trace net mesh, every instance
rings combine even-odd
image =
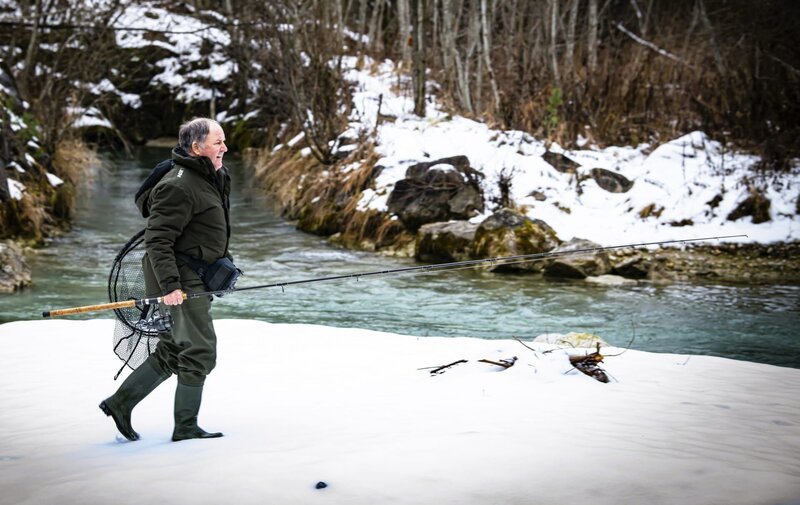
[[[157,303],[140,308],[134,307],[114,310],[116,317],[113,342],[115,353],[124,363],[120,371],[127,365],[132,369],[137,368],[153,351],[158,341],[158,322],[163,322]],[[131,238],[120,251],[114,261],[109,277],[108,288],[109,300],[113,302],[144,298],[146,295],[142,259],[145,253],[144,242],[144,229]]]

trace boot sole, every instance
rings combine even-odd
[[[109,417],[112,417],[119,432],[127,439],[131,441],[139,440],[139,434],[134,431],[128,434],[123,427],[121,421],[117,417],[114,412],[106,403],[106,401],[102,401],[99,407],[104,414]]]
[[[184,436],[178,436],[172,435],[172,441],[174,442],[193,439],[200,439],[219,438],[225,436],[221,433],[204,433],[199,435],[193,436],[192,435],[183,437]]]

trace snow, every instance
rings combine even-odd
[[[158,47],[166,50],[172,55],[155,62],[163,71],[151,79],[152,84],[163,84],[171,88],[177,99],[186,103],[211,100],[214,96],[214,90],[197,82],[205,79],[215,82],[221,82],[227,79],[237,70],[236,65],[228,60],[224,53],[224,49],[230,42],[230,36],[226,31],[212,26],[194,16],[175,13],[146,2],[126,5],[116,22],[116,26],[124,29],[117,31],[117,42],[120,47],[127,48]],[[126,104],[130,100],[136,103],[135,96],[121,95]],[[211,46],[210,53],[206,53],[203,47],[204,41]],[[151,32],[161,32],[159,39],[151,36]],[[216,15],[211,11],[203,11],[204,15]]]
[[[644,144],[633,147],[613,146],[601,149],[579,136],[580,149],[566,150],[557,144],[537,140],[523,132],[498,130],[468,118],[446,115],[436,101],[429,103],[426,118],[415,116],[407,77],[400,75],[392,62],[375,63],[367,58],[358,69],[358,59],[344,59],[348,70],[345,75],[354,85],[353,110],[346,136],[375,134],[376,150],[381,157],[376,164],[383,167],[372,188],[364,192],[357,208],[387,211],[386,200],[394,185],[412,164],[458,155],[468,156],[472,167],[484,174],[486,213],[471,220],[478,223],[496,210],[492,203],[499,195],[498,181],[502,174],[512,174],[511,199],[531,218],[543,220],[555,229],[560,239],[585,238],[605,246],[630,242],[631,236],[642,242],[651,242],[723,235],[747,235],[729,241],[767,243],[800,240],[800,224],[796,210],[800,178],[800,159],[787,173],[764,176],[752,170],[759,157],[737,152],[699,131],[692,132],[659,145]],[[726,217],[750,195],[752,189],[759,189],[770,201],[770,221],[755,225],[749,217],[729,222]],[[590,175],[596,167],[622,175],[634,184],[628,192],[612,193],[600,187]],[[542,157],[547,151],[563,155],[578,164],[575,174],[559,172]],[[657,216],[641,217],[641,211],[651,205],[663,211]],[[544,195],[542,202],[531,194],[535,191]],[[378,123],[379,116],[395,119]],[[719,198],[719,204],[714,208],[708,203]]]
[[[33,168],[37,166],[38,164],[34,158],[28,153],[24,153],[24,157],[26,162],[29,167]]]
[[[113,125],[105,118],[100,110],[94,107],[82,108],[84,107],[68,107],[68,112],[75,118],[72,123],[72,127],[77,128],[90,127],[95,126],[113,129]]]
[[[118,90],[114,84],[108,79],[102,79],[99,83],[86,85],[91,93],[98,95],[102,93],[113,93],[119,96],[123,103],[135,109],[141,108],[142,103],[141,98],[138,94],[126,93]]]
[[[199,425],[226,433],[222,439],[170,442],[175,381],[172,377],[134,410],[133,423],[143,438],[135,443],[121,440],[112,422],[96,406],[119,386],[111,379],[120,363],[111,351],[112,320],[15,322],[0,325],[0,442],[0,504],[154,503],[237,504],[288,503],[364,504],[494,503],[691,504],[760,504],[796,503],[800,498],[800,370],[712,357],[660,354],[605,348],[604,369],[614,378],[606,385],[570,369],[566,354],[587,352],[527,341],[532,351],[514,341],[404,336],[364,330],[232,320],[216,321],[220,362],[206,384]],[[469,360],[435,376],[421,369],[461,360]],[[518,356],[516,364],[507,370],[477,361],[503,359]],[[319,481],[329,484],[325,489],[314,489]]]
[[[65,182],[60,178],[54,174],[47,172],[46,175],[47,178],[49,183],[54,187],[57,187]]]
[[[13,179],[8,178],[7,183],[9,194],[12,199],[19,200],[23,199],[23,193],[25,190],[25,185]]]

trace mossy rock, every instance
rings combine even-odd
[[[503,257],[544,253],[550,251],[559,245],[559,241],[554,230],[543,221],[531,219],[517,211],[506,208],[497,212],[482,222],[477,229],[471,250],[472,257],[477,258]],[[533,261],[511,265],[499,266],[495,270],[518,270],[539,272],[542,268],[542,262]]]
[[[463,221],[451,221],[442,223],[434,223],[423,225],[417,232],[415,244],[415,258],[420,261],[433,262],[462,261],[470,258],[470,250],[478,225]]]

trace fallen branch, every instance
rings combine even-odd
[[[480,362],[494,365],[499,366],[505,369],[512,367],[518,358],[515,356],[508,360],[503,359],[496,361],[485,359],[477,360]]]
[[[431,375],[435,375],[442,372],[447,369],[458,364],[468,362],[468,360],[462,359],[457,361],[456,361],[449,364],[435,367],[427,367],[417,369],[422,370],[431,369],[430,372]]]

